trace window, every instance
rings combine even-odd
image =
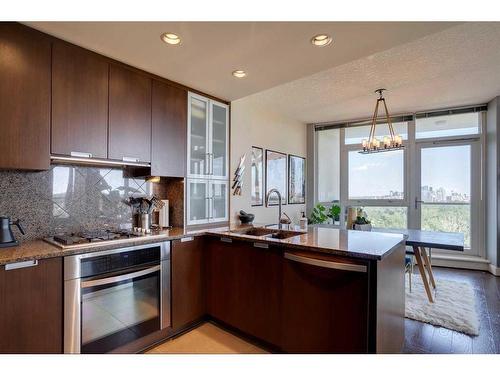
[[[477,106],[469,108],[398,117],[398,121],[393,124],[396,132],[405,140],[403,149],[369,154],[360,154],[361,141],[369,136],[370,126],[365,122],[359,122],[354,125],[325,130],[325,124],[316,130],[316,197],[315,203],[326,203],[337,199],[344,214],[348,207],[362,207],[374,228],[390,228],[395,229],[412,228],[433,231],[464,233],[465,243],[464,255],[481,256],[484,248],[484,204],[482,192],[483,186],[483,149],[482,128],[485,118],[485,107]],[[389,134],[387,124],[377,124],[375,136],[380,139]],[[341,225],[345,224],[346,216],[341,214]]]
[[[367,154],[360,154],[358,149],[354,151],[349,151],[348,164],[348,199],[351,200],[404,200],[404,150]]]
[[[349,127],[345,128],[345,145],[357,144],[355,145],[361,144],[363,139],[368,139],[370,131],[370,125],[365,126],[357,126]],[[393,123],[393,128],[396,134],[402,135],[403,140],[408,140],[407,127],[407,122],[399,122],[397,123]],[[384,136],[390,136],[388,124],[377,124],[376,129],[375,136],[380,140],[382,140]]]
[[[479,113],[475,112],[476,113],[469,113],[459,114],[440,116],[417,118],[416,123],[416,139],[453,136],[472,135],[479,134],[480,130],[479,119]]]
[[[421,147],[421,228],[425,230],[464,233],[466,247],[470,247],[471,191],[471,145],[443,145],[439,147]]]
[[[318,163],[317,168],[317,185],[317,200],[320,202],[330,202],[340,200],[340,129],[330,129],[317,132],[317,159]]]
[[[376,228],[401,229],[405,229],[408,227],[407,222],[407,214],[408,210],[407,207],[374,206],[365,206],[361,208],[366,212],[368,218],[371,222],[372,226]]]

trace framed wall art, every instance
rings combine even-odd
[[[278,190],[282,197],[282,204],[286,204],[287,200],[287,155],[283,153],[270,150],[266,150],[266,175],[264,199],[266,194],[273,188]],[[273,194],[270,198],[269,205],[278,205],[278,199],[277,194]]]
[[[305,187],[306,183],[305,180],[306,176],[305,171],[305,164],[306,160],[305,158],[293,155],[289,155],[288,158],[288,201],[289,204],[305,204]]]
[[[251,152],[251,206],[262,206],[264,203],[264,183],[263,179],[264,173],[263,171],[264,167],[264,152],[263,148],[253,146]]]

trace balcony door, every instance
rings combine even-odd
[[[480,230],[482,223],[480,212],[481,192],[481,183],[480,140],[452,140],[450,141],[433,141],[417,143],[416,152],[416,158],[415,181],[416,185],[414,201],[411,205],[414,225],[423,230],[465,233],[465,255],[479,255],[480,243]]]

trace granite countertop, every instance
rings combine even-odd
[[[200,235],[213,235],[227,237],[254,242],[262,242],[285,247],[320,252],[335,255],[374,260],[381,260],[405,241],[405,235],[399,234],[354,231],[334,228],[310,227],[304,232],[297,226],[288,226],[284,229],[302,232],[302,234],[285,239],[278,239],[267,237],[258,237],[232,232],[253,227],[264,227],[264,224],[255,224],[253,225],[235,225],[199,230],[186,230],[182,228],[173,228],[169,230],[163,230],[157,234],[131,238],[118,241],[93,243],[67,249],[63,249],[42,240],[21,242],[19,246],[0,249],[0,265],[16,262],[72,255],[165,241]],[[278,226],[267,226],[276,230]]]
[[[336,228],[330,228],[309,226],[307,230],[302,230],[297,226],[288,226],[282,229],[303,232],[299,235],[285,239],[277,239],[269,237],[258,237],[232,232],[248,228],[253,226],[233,225],[224,229],[219,228],[206,230],[207,234],[227,237],[256,242],[264,242],[285,247],[320,252],[335,255],[374,260],[381,260],[390,254],[399,246],[405,242],[405,236],[401,234],[356,231]],[[254,224],[253,227],[264,227],[264,224]],[[273,229],[277,229],[276,225],[267,227]]]
[[[168,230],[163,230],[156,234],[130,238],[117,241],[99,242],[88,244],[83,244],[76,247],[65,249],[60,248],[43,240],[37,240],[22,242],[18,246],[0,249],[0,266],[9,263],[40,259],[57,257],[61,257],[78,254],[124,247],[153,243],[177,239],[190,236],[203,235],[206,231],[187,231],[182,228],[175,227]]]

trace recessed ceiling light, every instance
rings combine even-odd
[[[166,43],[173,45],[178,45],[181,43],[181,39],[180,38],[177,34],[171,33],[166,32],[161,35],[161,39]]]
[[[317,35],[316,35],[311,39],[311,43],[316,46],[322,47],[331,44],[332,40],[332,39],[329,35],[325,34],[319,34]]]
[[[237,78],[242,78],[246,77],[246,72],[243,70],[236,70],[232,72],[232,75]]]

